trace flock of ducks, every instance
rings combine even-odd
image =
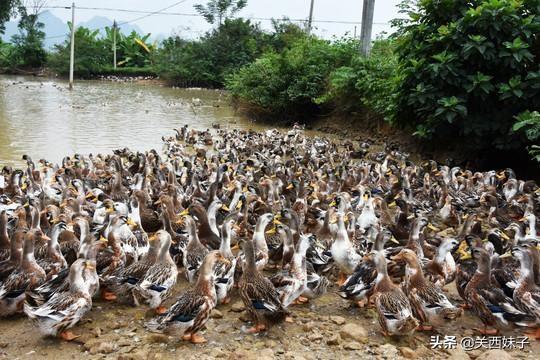
[[[172,332],[195,344],[207,341],[198,332],[205,326],[212,310],[239,295],[254,325],[246,331],[255,334],[283,321],[292,321],[291,308],[324,294],[332,281],[338,281],[337,295],[363,307],[375,307],[383,335],[409,335],[416,331],[443,327],[446,322],[459,318],[466,308],[478,317],[482,334],[493,334],[506,327],[526,327],[537,339],[540,334],[540,258],[536,222],[539,211],[540,190],[534,182],[517,180],[513,170],[474,172],[429,161],[417,165],[392,145],[377,152],[366,143],[305,136],[298,126],[287,132],[230,130],[199,131],[183,126],[172,137],[164,137],[163,154],[153,150],[143,153],[122,149],[113,154],[64,157],[61,166],[24,156],[27,166],[24,170],[3,167],[0,179],[0,318],[25,313],[43,335],[72,340],[78,337],[70,331],[92,307],[93,298],[99,296],[106,300],[153,309],[156,316],[145,324],[152,331]],[[181,275],[190,282],[169,308],[164,306]],[[453,283],[464,303],[457,304],[449,300],[448,285]]]

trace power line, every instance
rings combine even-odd
[[[148,11],[128,9],[114,8],[88,7],[77,7],[78,10],[110,11],[115,12],[132,13],[145,14],[145,15],[126,21],[116,24],[119,26],[138,21],[151,16],[156,15],[181,16],[194,17],[202,17],[202,15],[194,13],[166,12],[164,11],[181,4],[188,0],[183,0],[156,11]],[[317,23],[341,24],[348,25],[361,25],[361,21],[326,20],[317,20],[313,19],[312,22]],[[249,20],[266,21],[275,21],[277,18],[253,17],[242,17]],[[42,9],[71,9],[71,7],[61,6],[47,6]],[[306,19],[286,19],[287,21],[305,23],[309,20]],[[52,39],[65,37],[67,35],[58,35],[46,37],[46,39]],[[390,25],[390,23],[380,22],[375,22],[372,24],[384,26]],[[105,29],[105,27],[96,29],[99,30]]]
[[[118,12],[133,13],[153,15],[187,16],[192,17],[202,17],[202,15],[194,13],[169,12],[159,11],[148,11],[127,9],[111,8],[87,7],[77,7],[78,10],[85,10],[108,11]],[[330,20],[321,20],[313,19],[312,22],[317,23],[332,23],[354,25],[359,25],[362,23],[358,21]],[[252,17],[241,17],[243,18],[253,20],[269,21],[276,20],[276,18]],[[51,6],[47,7],[44,7],[44,9],[70,9],[70,7],[56,6]],[[307,19],[287,19],[288,21],[295,22],[307,22]],[[390,25],[390,23],[384,22],[375,22],[372,24],[381,25]],[[132,22],[140,20],[145,17],[141,17],[125,22]]]

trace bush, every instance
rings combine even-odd
[[[324,103],[323,96],[326,92],[329,75],[338,67],[350,65],[357,52],[357,42],[350,40],[344,40],[333,43],[313,37],[298,40],[280,54],[270,51],[254,62],[242,68],[236,73],[228,78],[227,86],[235,97],[239,98],[263,112],[278,114],[299,115],[306,116],[318,111]]]
[[[526,110],[540,109],[540,0],[421,0],[415,9],[409,7],[410,21],[402,25],[397,47],[401,77],[396,95],[397,103],[392,122],[413,127],[417,136],[455,144],[457,138],[468,146],[478,149],[486,149],[492,146],[502,149],[516,148],[524,145],[517,134],[509,134],[516,115]]]
[[[532,157],[532,158],[538,162],[540,162],[540,145],[536,145],[540,143],[540,113],[537,111],[529,112],[531,111],[526,111],[521,113],[515,117],[517,121],[512,128],[513,133],[521,134],[523,142],[531,144],[528,148],[529,153]]]
[[[77,77],[86,78],[99,74],[104,67],[112,64],[112,56],[110,48],[107,47],[102,39],[98,38],[99,30],[90,30],[84,27],[77,27],[75,33],[75,55],[74,72]],[[70,51],[70,40],[67,38],[63,44],[55,45],[55,51],[50,55],[49,64],[50,68],[62,75],[69,75]]]
[[[176,85],[191,86],[223,87],[227,75],[244,65],[253,62],[263,51],[268,42],[268,36],[256,25],[252,24],[249,20],[237,19],[226,19],[222,25],[203,36],[199,41],[187,41],[177,37],[172,37],[164,41],[156,59],[156,68],[159,76]]]
[[[393,42],[388,40],[379,40],[374,43],[371,53],[368,57],[354,56],[350,65],[338,68],[331,73],[328,90],[326,94],[319,100],[323,102],[331,102],[341,111],[356,111],[368,109],[385,117],[390,118],[394,112],[395,90],[397,79],[397,59],[393,51]]]

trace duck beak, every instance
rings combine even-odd
[[[390,241],[394,243],[399,245],[400,244],[398,240],[393,236],[390,238]]]
[[[189,215],[189,209],[186,209],[182,211],[179,215],[180,216],[184,216]]]
[[[292,183],[290,184],[285,188],[288,190],[295,188],[294,187],[294,186]]]
[[[510,238],[506,233],[502,232],[501,233],[501,238],[503,238],[505,240],[509,241],[510,239]]]
[[[42,241],[43,240],[44,240],[48,241],[52,239],[48,236],[44,234],[41,236]]]
[[[438,232],[436,231],[440,231],[441,230],[430,223],[427,226],[430,230]]]
[[[97,268],[92,264],[87,262],[86,264],[85,262],[85,268],[91,270],[93,270]]]
[[[415,216],[416,215],[412,214],[408,216],[407,219],[410,220],[415,218]]]
[[[29,202],[27,201],[23,206],[24,208],[25,206],[25,208],[30,206]]]
[[[236,250],[240,249],[238,242],[237,244],[236,244],[230,248],[232,249],[230,250]]]
[[[274,216],[274,220],[278,220],[282,218],[282,217],[280,213],[279,213]]]
[[[505,254],[499,256],[499,258],[505,258],[512,257],[512,256],[511,252],[508,252],[504,253]]]
[[[159,199],[153,203],[155,204],[153,205],[158,205],[162,203],[161,199]]]
[[[137,226],[137,224],[133,219],[129,218],[127,220],[127,224],[131,226]]]
[[[337,205],[336,201],[335,200],[333,201],[329,204],[329,207],[332,207]]]
[[[100,243],[108,243],[108,239],[102,236],[101,235],[98,241]]]
[[[462,254],[461,252],[460,260],[464,260],[471,259],[472,257],[470,253],[468,252],[463,252]]]
[[[230,212],[230,210],[228,206],[224,204],[223,204],[220,209],[225,211]]]
[[[243,204],[244,203],[240,200],[237,205],[236,208],[236,210],[240,210],[242,208]]]
[[[394,201],[389,204],[388,205],[389,208],[392,208],[397,206],[396,202]]]
[[[89,191],[91,192],[89,192],[85,195],[85,199],[90,199],[95,197],[96,196],[92,193],[94,192]]]
[[[282,221],[281,223],[277,218],[274,218],[273,223],[273,224],[278,225],[282,225]]]
[[[265,234],[270,235],[272,235],[276,233],[276,228],[274,227],[269,230],[265,232]]]
[[[151,242],[155,241],[156,239],[157,241],[157,235],[154,235],[150,237],[147,239]]]
[[[241,229],[239,225],[238,225],[234,225],[233,228],[233,229],[237,234]]]

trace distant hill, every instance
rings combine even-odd
[[[66,37],[56,37],[64,34],[67,36],[69,30],[67,24],[47,10],[39,14],[39,19],[44,25],[44,31],[46,34],[45,47],[50,50],[55,44],[59,44],[65,41]],[[101,16],[95,16],[88,21],[77,24],[77,26],[83,26],[92,29],[103,29],[107,26],[112,26],[113,22],[111,19]],[[18,20],[13,20],[6,23],[6,28],[5,32],[1,37],[3,41],[10,41],[12,36],[18,33]],[[129,34],[134,30],[140,34],[144,34],[143,30],[138,26],[134,24],[125,24],[119,27],[124,34]],[[55,37],[53,38],[46,38],[48,37]],[[123,22],[119,20],[118,22]]]

